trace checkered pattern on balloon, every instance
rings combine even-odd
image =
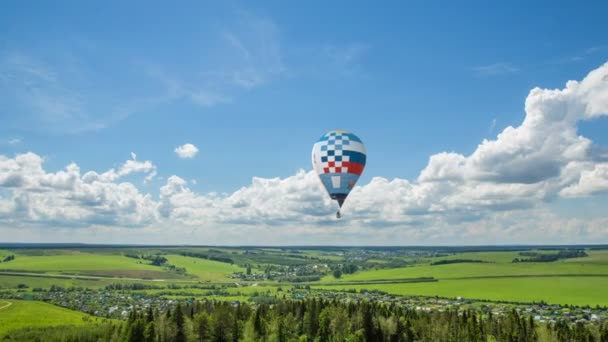
[[[319,141],[314,145],[312,153],[313,165],[323,184],[327,190],[331,198],[337,200],[341,206],[344,200],[355,185],[364,168],[366,161],[366,150],[361,140],[355,135],[346,131],[331,131],[321,137]]]

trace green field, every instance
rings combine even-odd
[[[429,258],[429,261],[449,260],[458,259],[464,259],[481,260],[486,262],[509,263],[515,258],[521,257],[517,251],[507,251],[503,252],[473,252],[457,253],[452,255],[441,257]]]
[[[195,276],[202,280],[216,281],[225,280],[229,280],[228,276],[234,272],[245,272],[246,270],[238,266],[229,264],[227,263],[192,257],[188,257],[177,255],[167,255],[168,263],[180,267],[186,268],[187,273]]]
[[[0,249],[0,262],[7,256],[12,255],[16,254],[11,252],[11,251]],[[1,263],[0,264],[1,266]]]
[[[432,266],[426,265],[392,269],[384,269],[368,271],[343,276],[341,279],[335,279],[331,276],[324,277],[322,281],[332,282],[383,280],[388,280],[425,277],[433,277],[437,279],[462,278],[513,276],[574,275],[603,275],[608,277],[608,267],[596,264],[584,264],[557,262],[555,263],[527,263],[499,264],[463,263]]]
[[[586,251],[590,256],[542,263],[512,263],[513,258],[521,258],[519,252],[505,251],[503,252],[476,252],[458,253],[448,256],[422,259],[422,263],[408,267],[364,271],[349,275],[343,275],[339,280],[330,275],[323,278],[322,283],[356,282],[360,284],[333,285],[320,287],[331,289],[376,289],[395,294],[458,297],[478,299],[531,302],[543,300],[550,303],[585,305],[608,305],[608,260],[608,251]],[[461,259],[482,260],[486,263],[459,263],[430,266],[431,261]],[[431,277],[440,281],[420,283],[399,283],[400,279],[420,278]],[[378,280],[395,281],[394,283],[377,284]],[[549,254],[555,251],[536,251]]]
[[[147,270],[154,271],[160,268],[148,264],[148,261],[141,261],[123,256],[117,255],[79,253],[68,255],[36,256],[24,256],[18,255],[14,261],[4,263],[0,264],[0,269],[52,272],[84,271],[91,270],[107,270],[111,271],[118,270]]]
[[[608,250],[599,250],[595,251],[588,251],[589,257],[568,259],[564,260],[564,262],[569,263],[596,264],[601,265],[608,266]]]
[[[608,253],[604,251],[591,251],[589,257],[563,260],[555,262],[533,263],[511,263],[512,258],[507,254],[513,252],[469,253],[463,253],[448,257],[454,259],[468,259],[495,260],[491,263],[461,263],[431,266],[426,264],[400,268],[373,270],[361,272],[350,275],[345,275],[340,279],[336,279],[331,276],[327,276],[322,280],[327,282],[346,281],[357,281],[388,280],[423,277],[433,277],[437,279],[488,277],[513,276],[545,276],[566,275],[570,276],[581,275],[602,275],[608,277]]]
[[[96,321],[101,322],[102,318],[97,318],[80,312],[74,311],[49,304],[41,302],[0,299],[0,337],[11,330],[25,327],[44,326],[71,325],[81,325]]]
[[[25,291],[30,291],[34,288],[48,289],[53,285],[65,288],[74,287],[79,287],[93,289],[98,289],[113,283],[135,283],[133,282],[162,286],[167,284],[164,282],[145,280],[131,280],[116,278],[109,278],[105,279],[101,278],[97,279],[62,278],[42,275],[38,276],[27,276],[7,275],[0,272],[0,290],[5,289],[16,289],[19,284],[25,284],[29,287]]]
[[[398,295],[423,295],[427,296],[460,297],[471,299],[482,299],[508,301],[533,302],[543,300],[548,303],[582,305],[608,305],[608,277],[528,277],[526,278],[516,278],[448,280],[441,280],[437,282],[358,285],[316,286],[313,288],[319,288],[340,290],[351,289],[375,289]]]
[[[150,265],[148,261],[129,258],[121,255],[107,254],[74,253],[68,254],[36,256],[18,255],[15,260],[0,264],[0,270],[32,272],[42,272],[54,274],[74,274],[91,275],[107,277],[144,278],[150,279],[157,278],[174,278],[179,277],[177,274],[165,271],[160,267]]]

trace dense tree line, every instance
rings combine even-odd
[[[166,263],[167,263],[168,259],[160,255],[148,255],[132,253],[125,253],[124,255],[127,257],[135,259],[141,259],[145,260],[150,261],[152,265],[157,266],[161,266]]]
[[[297,283],[310,282],[320,281],[322,276],[318,275],[308,275],[306,276],[291,276],[281,277],[277,279],[281,282]]]
[[[183,252],[179,254],[187,257],[192,257],[196,258],[205,259],[221,262],[232,264],[234,264],[234,260],[230,258],[211,255],[203,253],[191,252]]]
[[[542,253],[530,252],[520,252],[519,254],[523,256],[530,256],[530,258],[517,258],[513,259],[513,262],[553,262],[562,259],[585,257],[589,255],[583,250],[572,250],[568,249],[566,250],[562,250],[557,253],[553,254]]]
[[[113,284],[106,285],[105,288],[107,290],[138,290],[159,289],[163,289],[164,287],[156,285],[140,283],[111,283]]]
[[[484,263],[485,261],[473,259],[447,259],[445,260],[441,260],[433,262],[430,264],[431,266],[436,265],[455,264],[456,263]]]
[[[477,312],[452,310],[441,312],[420,312],[397,306],[367,302],[344,302],[310,299],[303,301],[278,301],[271,305],[262,303],[254,307],[247,304],[208,301],[189,304],[180,304],[162,313],[149,308],[143,311],[132,311],[124,323],[109,322],[78,328],[30,328],[12,332],[4,337],[4,341],[121,341],[130,342],[201,341],[226,342],[249,341],[263,342],[310,341],[327,342],[336,341],[404,342],[419,341],[511,341],[515,342],[534,341],[608,341],[608,322],[601,325],[570,324],[565,322],[539,326],[532,318],[519,315],[515,310],[495,318],[491,313],[483,318]]]

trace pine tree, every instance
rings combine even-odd
[[[128,328],[127,341],[130,342],[144,342],[144,324],[142,319],[135,319],[135,320],[128,322]]]
[[[375,334],[373,320],[373,316],[372,314],[370,305],[367,303],[363,303],[361,309],[362,307],[363,320],[362,324],[364,331],[365,340],[368,341],[375,341]]]
[[[195,315],[194,322],[195,326],[195,330],[198,336],[198,342],[205,342],[210,340],[210,334],[209,317],[206,312],[202,311]]]
[[[154,321],[151,321],[146,325],[144,333],[144,341],[147,342],[152,342],[156,341],[156,330]]]
[[[174,341],[177,342],[184,342],[186,341],[186,337],[184,329],[184,323],[185,319],[182,310],[181,304],[178,303],[176,307],[175,308],[174,319],[176,330],[175,338]]]

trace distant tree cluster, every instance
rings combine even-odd
[[[431,263],[432,266],[435,265],[456,264],[454,263],[482,263],[486,262],[482,260],[468,259],[445,259],[447,260],[442,260],[436,261]]]
[[[232,264],[234,264],[234,260],[230,258],[225,257],[221,257],[203,253],[191,252],[183,252],[179,254],[183,256],[184,256],[210,260],[215,261]],[[221,251],[217,251],[218,253],[222,253]],[[215,250],[209,250],[210,252]]]
[[[447,310],[442,312],[421,312],[397,306],[364,301],[347,303],[342,302],[312,299],[302,301],[276,300],[271,303],[260,302],[253,306],[246,304],[210,301],[179,304],[163,313],[148,307],[143,311],[131,311],[126,321],[121,323],[108,322],[80,327],[60,327],[29,328],[10,332],[4,337],[5,341],[125,341],[130,342],[207,341],[211,342],[314,341],[323,342],[340,341],[399,342],[428,341],[514,341],[521,342],[545,340],[550,341],[608,341],[608,323],[596,326],[558,321],[554,324],[539,325],[530,317],[521,316],[515,310],[496,318],[490,313],[484,318],[472,311]]]
[[[141,258],[145,260],[151,261],[151,264],[155,266],[161,266],[166,263],[167,263],[168,259],[166,257],[159,255],[146,255]]]
[[[290,276],[278,278],[280,282],[300,283],[307,282],[313,282],[322,280],[320,275],[309,275],[307,276]]]
[[[562,259],[574,258],[585,257],[589,255],[583,250],[579,250],[565,249],[567,250],[562,250],[557,253],[548,253],[526,252],[520,252],[519,254],[522,256],[530,256],[530,258],[516,258],[511,261],[515,263],[520,262],[553,262]]]
[[[155,285],[150,284],[136,283],[111,283],[113,284],[106,285],[105,288],[107,290],[137,290],[158,289],[163,289],[163,287]]]
[[[15,260],[15,256],[13,255],[10,255],[6,256],[3,260],[3,262],[8,262],[14,260]]]
[[[168,260],[167,258],[159,254],[154,255],[150,255],[131,253],[125,253],[124,256],[135,259],[141,259],[145,260],[150,261],[152,265],[157,266],[161,266],[169,261]]]
[[[352,274],[358,271],[359,267],[355,264],[349,263],[334,268],[332,273],[335,278],[338,279],[344,274]]]

